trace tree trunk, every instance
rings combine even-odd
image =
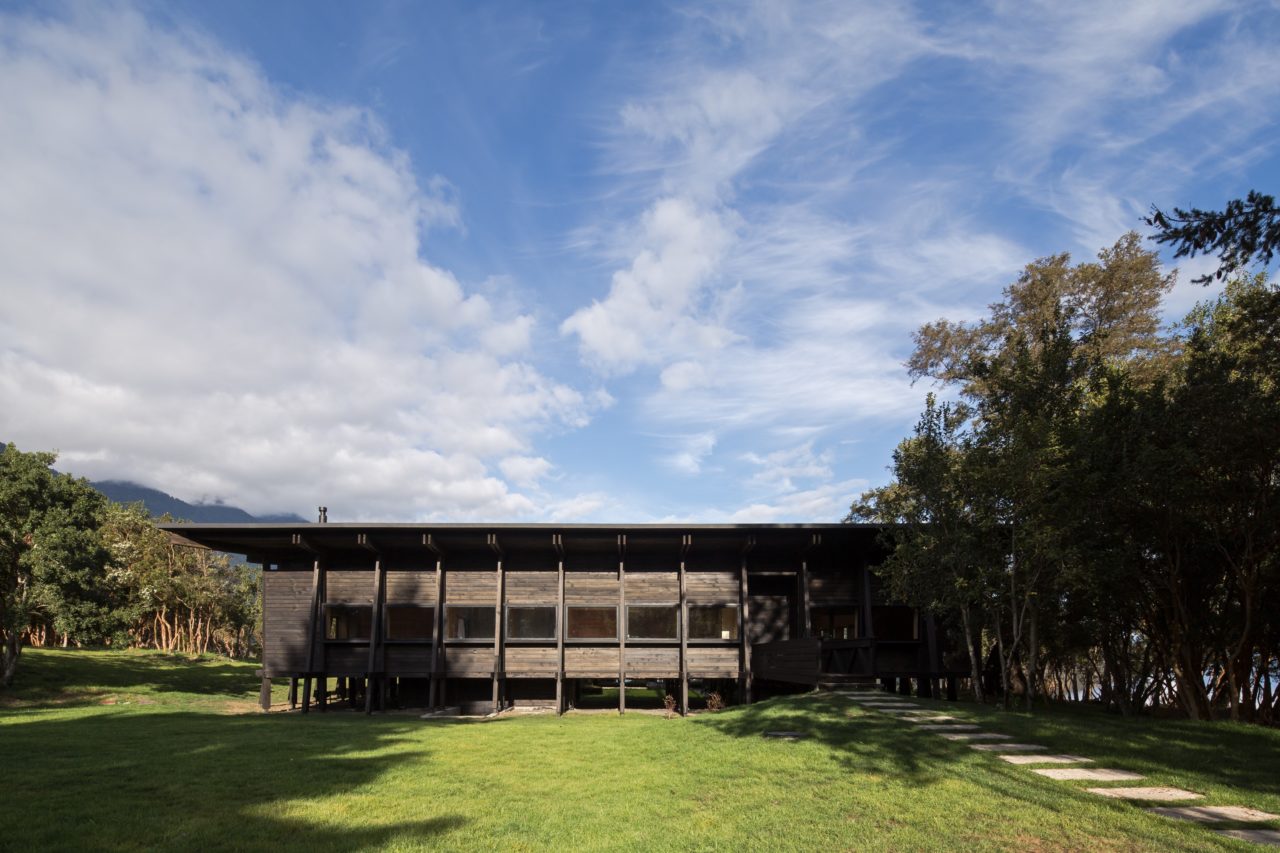
[[[21,651],[20,635],[15,631],[5,633],[2,650],[0,650],[0,685],[6,688],[11,687],[16,673],[17,664]]]
[[[967,604],[962,610],[963,629],[971,668],[971,680],[975,701],[981,704],[985,698],[982,684],[981,663],[971,624],[970,608]]]

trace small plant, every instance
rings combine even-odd
[[[708,711],[719,711],[723,709],[725,705],[722,696],[717,692],[713,691],[706,694],[706,707]]]
[[[674,696],[670,694],[665,694],[663,701],[665,714],[664,715],[666,719],[670,719],[675,716],[676,706],[676,700]]]

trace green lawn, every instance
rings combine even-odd
[[[1081,784],[1054,782],[827,694],[793,697],[681,720],[654,714],[539,716],[473,722],[419,719],[412,715],[244,713],[257,697],[252,665],[209,659],[194,662],[155,654],[29,650],[23,655],[17,689],[0,697],[0,849],[214,850],[440,849],[848,849],[1157,850],[1256,849],[1214,836],[1207,828],[1159,818],[1127,804],[1086,795]],[[993,729],[1094,758],[1103,766],[1146,772],[1152,784],[1172,784],[1204,792],[1206,804],[1241,804],[1280,813],[1280,731],[1233,725],[1122,719],[1080,709],[1028,715],[942,702],[922,702],[979,719]],[[764,729],[801,729],[811,736],[799,743],[764,739]]]

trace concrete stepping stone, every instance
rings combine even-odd
[[[913,709],[893,707],[877,707],[872,709],[890,715],[898,715],[905,719],[912,719],[913,715],[917,715],[923,713],[928,713],[918,709]]]
[[[1182,807],[1157,807],[1148,810],[1153,813],[1175,819],[1187,820],[1204,823],[1222,822],[1226,821],[1237,822],[1261,822],[1275,820],[1280,820],[1280,816],[1245,807],[1235,806],[1186,806]]]
[[[1145,775],[1125,771],[1099,768],[1038,768],[1031,771],[1051,779],[1063,781],[1134,781],[1145,778]]]
[[[957,733],[943,733],[941,736],[949,740],[959,741],[1000,740],[1006,740],[1011,737],[1009,735],[986,732],[961,732]]]
[[[977,731],[980,727],[975,724],[951,724],[945,723],[943,724],[933,724],[919,725],[917,730],[926,731],[949,732],[972,731]]]
[[[1043,763],[1065,764],[1072,763],[1092,763],[1093,759],[1065,754],[1043,755],[1009,754],[1011,755],[999,755],[998,758],[1011,764],[1020,765]],[[1009,746],[1001,744],[1001,747]]]
[[[808,737],[807,733],[792,731],[767,731],[762,734],[767,738],[771,738],[789,740],[799,740]]]
[[[1215,830],[1216,834],[1239,840],[1251,842],[1256,844],[1280,847],[1280,830],[1268,829],[1235,829],[1233,830]]]
[[[862,703],[864,707],[876,709],[900,709],[927,710],[914,703],[890,702],[884,702],[880,703]]]
[[[912,718],[910,721],[914,723],[932,723],[955,722],[968,722],[961,718],[949,715],[938,715],[934,716],[924,716]]]
[[[970,749],[985,751],[1019,751],[1023,752],[1032,751],[1047,750],[1047,747],[1042,745],[1025,743],[1000,743],[982,743],[970,744]]]
[[[1086,791],[1105,797],[1129,800],[1169,802],[1202,798],[1201,794],[1171,787],[1155,786],[1148,787],[1087,788]]]

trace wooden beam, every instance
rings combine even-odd
[[[682,715],[687,715],[689,710],[688,697],[687,638],[687,619],[688,613],[686,587],[686,560],[692,544],[692,535],[686,534],[682,538],[681,560],[679,564],[679,620],[678,631],[680,643],[679,668],[680,680],[680,707]]]
[[[307,633],[308,639],[303,691],[303,704],[302,709],[304,714],[309,713],[313,673],[315,669],[315,648],[318,641],[317,634],[317,622],[321,617],[319,611],[322,605],[321,598],[323,578],[322,560],[318,556],[313,562],[312,594]],[[264,615],[266,611],[264,598]],[[301,539],[301,535],[294,538]],[[264,583],[264,597],[266,587]]]
[[[439,707],[437,703],[439,688],[444,677],[444,664],[441,654],[441,638],[443,630],[443,601],[445,593],[444,576],[444,552],[434,540],[432,534],[423,534],[423,544],[436,556],[435,569],[435,597],[432,627],[432,645],[429,687],[429,704],[432,709]]]
[[[371,618],[368,659],[366,672],[365,713],[371,714],[373,706],[373,696],[381,681],[378,654],[382,631],[382,612],[384,604],[385,590],[382,555],[363,533],[358,538],[358,544],[370,551],[374,556],[373,605]]]
[[[553,546],[558,557],[557,566],[557,605],[556,628],[557,650],[556,706],[558,715],[563,714],[565,709],[564,684],[564,647],[565,619],[564,594],[565,588],[564,549],[560,534],[553,534]]]
[[[751,704],[752,698],[751,651],[748,633],[750,623],[749,617],[748,555],[753,549],[756,541],[754,536],[749,536],[743,550],[740,570],[739,611],[739,629],[741,650],[740,675],[744,703]]]
[[[492,677],[492,713],[497,714],[500,709],[500,689],[503,670],[502,656],[503,618],[504,578],[503,553],[495,533],[488,534],[488,543],[497,558],[496,567],[496,580],[494,646],[494,655]]]
[[[626,540],[625,534],[618,534],[618,555],[619,621],[619,657],[618,672],[619,676],[618,709],[620,715],[626,712],[625,698],[627,617],[625,587],[625,562]]]

